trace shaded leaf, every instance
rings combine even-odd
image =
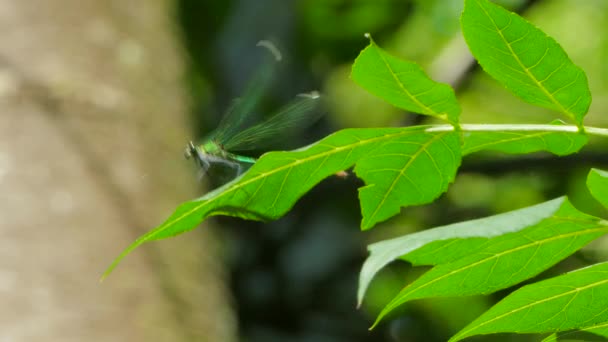
[[[527,102],[559,111],[570,117],[580,126],[591,102],[591,97],[585,73],[572,62],[558,43],[539,29],[516,14],[508,11],[486,0],[466,0],[461,20],[464,37],[471,51],[485,71],[501,83],[512,92]]]

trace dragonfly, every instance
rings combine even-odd
[[[313,123],[320,117],[321,112],[316,110],[320,101],[320,94],[316,91],[296,95],[294,99],[264,120],[254,125],[248,125],[254,109],[271,79],[274,71],[274,64],[281,61],[282,57],[278,49],[270,41],[260,41],[257,45],[263,47],[270,53],[269,60],[262,66],[249,83],[243,96],[234,100],[217,127],[209,136],[198,143],[188,142],[184,154],[187,159],[193,159],[201,169],[201,178],[205,175],[212,165],[221,165],[233,169],[236,177],[256,162],[256,158],[241,153],[254,150],[260,150],[273,144],[276,140],[289,135],[297,130],[301,130]]]

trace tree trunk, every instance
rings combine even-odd
[[[45,0],[0,0],[0,238],[0,341],[234,341],[234,318],[228,306],[221,265],[214,255],[214,244],[209,231],[190,232],[184,236],[143,246],[130,255],[102,284],[99,276],[119,252],[141,234],[162,222],[177,204],[194,196],[196,180],[181,154],[187,138],[185,94],[181,82],[183,68],[169,1]]]

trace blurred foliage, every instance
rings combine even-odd
[[[601,167],[608,165],[605,141],[595,141],[575,157],[561,158],[540,154],[520,158],[498,154],[487,154],[465,158],[463,168],[447,194],[431,205],[405,209],[402,214],[370,232],[359,233],[360,212],[356,188],[362,184],[354,177],[326,180],[298,203],[295,210],[281,220],[268,224],[253,223],[229,219],[218,219],[225,244],[225,256],[230,272],[242,339],[250,341],[444,341],[502,295],[451,300],[414,302],[395,315],[393,320],[370,333],[367,329],[378,312],[399,289],[404,279],[413,280],[417,275],[404,263],[397,263],[382,272],[372,284],[369,296],[361,309],[355,309],[357,276],[369,242],[430,227],[493,214],[537,203],[564,194],[571,196],[573,203],[601,216],[607,214],[580,185],[590,166]],[[517,99],[460,55],[466,48],[460,40],[459,15],[463,1],[443,0],[291,0],[240,0],[222,1],[178,0],[176,11],[190,67],[185,77],[192,94],[194,131],[199,137],[214,128],[227,105],[238,94],[257,65],[255,43],[261,39],[274,39],[287,57],[287,65],[262,107],[263,112],[283,103],[298,93],[320,88],[326,99],[326,117],[303,141],[307,143],[339,128],[404,125],[427,122],[425,118],[405,113],[366,93],[350,79],[350,65],[368,42],[362,35],[368,31],[390,53],[417,62],[436,79],[449,79],[442,73],[431,70],[461,70],[457,84],[457,95],[463,110],[462,123],[547,123],[555,114]],[[586,71],[594,98],[585,124],[607,127],[608,120],[604,114],[608,108],[608,34],[608,2],[601,0],[502,0],[501,4],[518,11],[561,43],[575,63]],[[585,260],[606,259],[608,238],[592,244],[551,271],[556,275],[572,269]],[[490,336],[487,341],[512,340],[509,336]],[[447,61],[448,69],[433,69],[438,61]],[[526,336],[518,336],[517,341],[528,340]]]

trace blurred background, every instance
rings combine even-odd
[[[452,84],[463,107],[463,123],[548,123],[559,115],[518,100],[476,67],[459,32],[459,18],[463,0],[285,0],[171,1],[31,0],[19,2],[0,0],[0,109],[0,341],[8,341],[376,341],[444,341],[509,292],[504,291],[485,297],[423,300],[408,304],[371,332],[367,330],[380,310],[401,288],[425,270],[398,261],[389,266],[375,279],[361,308],[356,308],[357,279],[369,243],[441,225],[516,209],[567,194],[578,208],[597,215],[607,214],[586,191],[583,182],[590,167],[608,167],[607,141],[594,140],[578,155],[561,158],[542,153],[523,156],[486,153],[466,157],[455,183],[445,195],[431,205],[404,209],[400,215],[367,232],[360,232],[357,188],[363,184],[353,176],[328,178],[301,199],[289,214],[276,222],[262,223],[217,217],[204,223],[201,229],[136,249],[103,284],[97,279],[113,258],[135,238],[163,221],[179,203],[201,195],[215,184],[208,177],[199,182],[195,165],[182,157],[186,141],[201,139],[215,128],[233,99],[240,95],[260,63],[259,39],[274,41],[285,56],[274,82],[254,114],[263,117],[300,93],[318,90],[324,98],[323,118],[291,141],[282,141],[277,150],[306,145],[334,131],[354,127],[402,126],[433,123],[432,119],[401,111],[364,92],[349,77],[351,63],[368,42],[363,36],[367,31],[389,53],[418,63],[436,80]],[[584,124],[608,128],[608,87],[608,2],[601,0],[505,0],[495,1],[523,15],[557,40],[588,76],[594,100]],[[607,242],[598,241],[538,277],[543,278],[606,259]],[[538,341],[538,337],[501,335],[477,338],[484,341]]]

